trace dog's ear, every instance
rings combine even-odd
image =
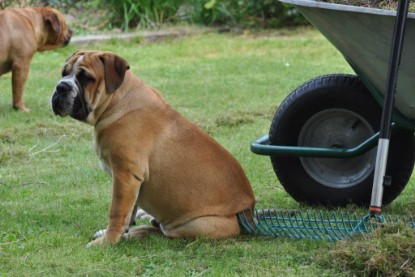
[[[78,50],[74,52],[71,56],[66,59],[66,63],[67,62],[74,56],[77,55],[81,55],[85,53],[85,50]]]
[[[101,61],[104,65],[105,77],[105,81],[107,92],[111,93],[115,92],[122,83],[124,79],[126,72],[130,67],[126,60],[114,54],[110,53],[104,53],[99,57]]]
[[[61,24],[58,18],[58,17],[52,9],[48,7],[44,7],[46,8],[42,8],[42,15],[46,26],[49,26],[54,33],[57,34],[61,33]]]

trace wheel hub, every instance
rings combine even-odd
[[[374,134],[372,127],[363,117],[352,111],[344,109],[327,109],[315,114],[304,125],[299,136],[298,145],[315,147],[348,148],[355,147]],[[376,151],[373,149],[359,156],[351,158],[307,158],[301,157],[300,160],[304,168],[310,176],[318,182],[326,186],[334,188],[347,188],[358,184],[369,176],[373,172],[376,158]]]

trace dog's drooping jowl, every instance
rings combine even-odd
[[[62,77],[52,96],[51,102],[54,113],[61,116],[68,116],[94,126],[95,132],[95,146],[102,168],[112,176],[113,187],[112,200],[109,215],[109,223],[105,231],[100,233],[100,237],[93,241],[89,245],[107,243],[114,244],[122,237],[140,237],[151,232],[161,232],[168,237],[193,237],[224,238],[238,235],[241,231],[237,217],[237,213],[254,207],[255,201],[251,186],[242,168],[235,158],[212,138],[169,106],[158,91],[145,84],[132,73],[126,60],[113,53],[92,51],[78,51],[69,58],[63,68]],[[152,226],[132,227],[138,207],[154,218]]]

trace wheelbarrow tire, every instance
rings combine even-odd
[[[337,74],[321,76],[307,82],[296,89],[281,103],[276,112],[270,128],[269,139],[271,145],[331,147],[349,148],[356,146],[379,130],[382,110],[358,77],[354,75]],[[376,148],[357,157],[349,158],[325,158],[290,156],[271,156],[272,165],[277,177],[284,188],[296,201],[313,205],[342,206],[349,204],[366,205],[370,204],[376,158]],[[413,170],[415,158],[414,132],[401,129],[393,132],[390,142],[386,175],[392,177],[391,185],[384,188],[383,205],[390,203],[400,194],[408,182]],[[349,133],[349,129],[356,123],[358,131]],[[351,124],[344,122],[356,122]]]

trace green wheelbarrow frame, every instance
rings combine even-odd
[[[352,148],[329,148],[317,147],[295,146],[269,145],[269,135],[265,135],[251,143],[251,151],[256,154],[260,155],[275,156],[273,155],[288,156],[308,157],[329,158],[346,158],[355,157],[365,153],[366,152],[377,146],[378,141],[379,137],[379,133],[377,133],[372,136],[357,146]]]
[[[415,229],[414,217],[387,217],[380,215],[385,171],[390,133],[397,129],[415,130],[415,93],[411,93],[415,85],[413,75],[415,71],[415,53],[409,52],[415,45],[415,36],[410,36],[409,40],[403,40],[406,23],[408,31],[415,30],[415,14],[407,14],[409,0],[400,0],[397,12],[319,2],[312,0],[279,0],[295,5],[298,10],[340,51],[362,81],[373,97],[383,107],[381,129],[358,145],[351,148],[329,148],[302,146],[269,145],[269,136],[265,135],[251,143],[251,151],[259,155],[337,158],[347,158],[359,156],[378,146],[374,182],[371,201],[370,214],[358,216],[354,214],[346,213],[306,211],[293,211],[270,209],[244,211],[238,214],[238,220],[246,233],[281,237],[337,240],[352,237],[358,234],[368,234],[385,224],[400,224]],[[400,77],[398,81],[397,72],[400,67]],[[404,58],[401,63],[402,48]],[[372,47],[375,40],[378,44]],[[411,53],[410,57],[404,53]]]

